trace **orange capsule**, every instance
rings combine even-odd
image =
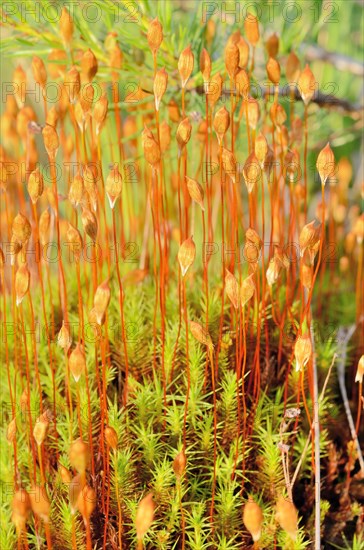
[[[341,273],[343,273],[343,274],[348,272],[350,264],[349,258],[346,256],[342,256],[340,259],[339,264],[339,268]]]
[[[278,33],[273,33],[273,34],[269,36],[266,42],[266,47],[269,57],[274,58],[277,56],[279,48],[279,38],[277,34]]]
[[[46,437],[48,431],[49,423],[48,419],[46,415],[41,415],[36,421],[33,430],[33,436],[38,446],[42,445]]]
[[[97,287],[94,298],[93,302],[96,315],[97,322],[100,326],[103,320],[110,301],[111,293],[109,285],[107,279]]]
[[[178,259],[182,273],[182,277],[184,277],[194,261],[196,253],[196,249],[195,244],[192,237],[190,237],[183,242],[180,246],[178,253]]]
[[[260,112],[259,105],[258,101],[253,98],[248,98],[247,103],[247,113],[249,126],[254,130],[257,128],[258,123],[260,115]],[[244,116],[245,114],[245,108],[244,110]]]
[[[332,150],[328,142],[327,144],[320,152],[317,159],[316,166],[318,173],[319,173],[322,185],[323,187],[326,183],[327,179],[334,176],[335,172],[335,158]]]
[[[106,426],[104,432],[106,441],[108,446],[114,450],[116,450],[118,445],[118,438],[116,430],[110,426]]]
[[[150,129],[145,125],[142,135],[142,141],[145,159],[152,167],[156,168],[159,164],[161,156],[159,144],[154,137]]]
[[[54,79],[61,77],[63,77],[66,70],[66,65],[60,62],[66,62],[67,58],[67,53],[62,49],[54,49],[49,53],[48,57],[48,61],[47,65],[50,76]]]
[[[245,233],[246,240],[251,243],[259,250],[261,249],[263,243],[258,234],[254,229],[250,228],[248,228]]]
[[[10,243],[9,251],[10,255],[10,263],[11,265],[15,265],[16,258],[18,253],[20,252],[22,248],[22,244],[12,235]]]
[[[95,339],[99,339],[101,334],[100,331],[100,326],[104,324],[106,319],[106,318],[105,314],[101,314],[101,317],[99,314],[99,319],[100,323],[98,322],[97,313],[95,309],[95,307],[92,307],[88,314],[88,319],[90,328],[92,331],[95,338]]]
[[[351,163],[349,159],[345,157],[342,157],[338,163],[337,175],[339,183],[339,184],[345,188],[347,188],[350,183],[352,179],[353,173],[353,168]]]
[[[253,191],[254,187],[258,184],[260,178],[261,172],[261,167],[259,161],[256,156],[254,150],[248,157],[244,165],[243,170],[243,175],[247,188],[249,195]]]
[[[170,145],[171,141],[171,129],[167,122],[164,120],[160,125],[160,149],[162,153],[168,149]]]
[[[136,514],[135,523],[136,533],[138,541],[142,541],[143,538],[150,528],[154,520],[155,508],[155,504],[153,500],[153,493],[148,493],[140,502],[138,506]]]
[[[256,138],[255,143],[255,155],[262,169],[264,166],[264,162],[266,158],[268,151],[268,144],[266,139],[262,132],[259,132],[259,133]]]
[[[295,343],[294,349],[294,353],[296,361],[296,371],[301,371],[309,361],[312,355],[312,346],[310,334],[306,333],[307,334],[300,335],[297,339]]]
[[[229,41],[225,49],[225,63],[226,69],[230,79],[234,81],[237,72],[239,68],[239,49],[237,45],[233,42]]]
[[[92,107],[94,100],[94,95],[95,91],[92,83],[87,83],[80,89],[79,100],[79,104],[82,111],[83,117],[87,120],[90,115],[90,111]]]
[[[74,108],[74,111],[75,119],[78,125],[81,132],[85,132],[88,122],[89,117],[89,113],[85,113],[82,107],[80,102],[77,102]]]
[[[280,130],[286,119],[287,118],[286,113],[283,107],[278,103],[274,102],[271,107],[270,110],[270,117],[274,125]]]
[[[86,370],[86,358],[84,353],[79,343],[77,343],[76,346],[69,356],[69,365],[70,371],[73,376],[75,381],[78,382],[81,376]]]
[[[208,126],[206,120],[202,119],[204,120],[201,120],[198,126],[197,133],[196,137],[200,143],[205,143],[206,139],[207,132],[208,130]]]
[[[204,83],[206,83],[210,80],[211,70],[211,60],[210,56],[205,48],[203,48],[200,55],[200,69],[203,77]]]
[[[185,117],[180,123],[177,129],[176,137],[179,148],[180,153],[181,152],[188,142],[190,140],[192,128],[190,121],[188,117]]]
[[[263,522],[263,514],[262,510],[258,504],[250,496],[247,502],[244,507],[243,517],[243,521],[246,528],[252,536],[254,543],[260,540]]]
[[[37,167],[29,176],[27,186],[28,192],[33,204],[37,204],[36,203],[38,199],[42,194],[44,189],[44,182],[42,173],[40,171]]]
[[[59,86],[60,94],[60,98],[58,104],[58,109],[60,116],[62,119],[66,116],[70,109],[70,104],[68,92],[66,87],[64,83],[60,83]]]
[[[83,196],[84,190],[84,181],[83,177],[79,174],[77,174],[72,181],[69,190],[68,197],[71,203],[74,207],[75,208],[80,204]]]
[[[148,274],[148,269],[135,269],[130,271],[122,278],[122,282],[124,286],[129,285],[136,285],[144,280]]]
[[[167,88],[168,80],[168,75],[164,67],[157,71],[154,79],[153,92],[154,90],[155,103],[156,111],[159,111],[160,103],[163,96]]]
[[[46,124],[43,129],[42,132],[43,139],[45,148],[50,159],[54,160],[57,154],[59,146],[59,140],[58,135],[56,130],[52,125]]]
[[[64,84],[71,104],[75,104],[77,101],[81,87],[80,74],[76,66],[72,66],[68,72],[65,77]]]
[[[239,49],[239,67],[243,69],[247,67],[249,59],[249,45],[246,41],[241,35],[237,44],[237,45]]]
[[[60,20],[60,33],[64,42],[66,46],[69,46],[71,42],[73,34],[74,27],[73,20],[66,7],[63,7]]]
[[[42,88],[44,88],[47,82],[47,73],[45,65],[42,59],[37,56],[34,56],[32,62],[32,69],[34,77],[35,82],[39,84]]]
[[[243,308],[253,296],[255,292],[255,285],[253,279],[254,274],[251,274],[243,280],[241,285],[240,292],[241,304]]]
[[[78,474],[71,479],[68,490],[69,495],[69,499],[71,514],[74,515],[78,509],[78,498],[82,490],[86,484],[86,478],[83,471],[83,474]]]
[[[96,494],[94,490],[86,484],[80,492],[77,499],[77,507],[81,514],[83,518],[85,525],[87,525],[92,514],[96,506]]]
[[[47,243],[47,239],[49,234],[50,220],[51,217],[49,212],[48,209],[42,212],[39,219],[39,238],[42,245],[44,245]]]
[[[30,397],[29,392],[27,388],[25,388],[20,398],[20,408],[22,413],[23,413],[29,410],[30,404]]]
[[[93,242],[97,240],[98,228],[98,222],[96,217],[94,213],[89,210],[85,208],[82,209],[81,219],[83,227],[86,233],[90,238]]]
[[[30,498],[28,492],[22,488],[15,492],[11,503],[12,515],[11,519],[15,526],[18,534],[22,533],[25,530],[27,521],[31,510],[31,503]]]
[[[133,89],[132,91],[128,92],[128,93],[125,98],[124,102],[128,104],[131,104],[130,108],[134,111],[138,109],[144,110],[143,109],[143,105],[138,106],[142,102],[147,98],[149,97],[149,94],[145,92],[144,91],[139,85],[136,90]],[[132,106],[133,103],[136,106]]]
[[[182,477],[185,471],[187,462],[186,455],[183,449],[176,455],[176,456],[173,461],[173,465],[172,465],[174,473],[178,479]]]
[[[270,287],[274,285],[278,279],[282,266],[281,262],[276,255],[270,260],[266,273],[266,276],[267,282]]]
[[[221,96],[223,80],[219,72],[212,77],[210,81],[206,87],[206,91],[209,107],[213,108]]]
[[[222,162],[222,166],[225,172],[231,179],[234,183],[236,183],[236,179],[237,165],[235,157],[233,153],[229,150],[225,148],[222,148],[222,153],[221,158]]]
[[[72,252],[73,256],[77,263],[78,262],[79,262],[81,255],[83,244],[82,238],[80,233],[77,228],[76,228],[71,224],[69,222],[67,232],[67,238],[68,242],[72,247]]]
[[[181,78],[182,88],[185,87],[190,77],[193,70],[194,64],[194,55],[189,44],[181,53],[179,57],[178,64],[178,70]]]
[[[241,34],[239,29],[235,31],[228,37],[227,44],[227,45],[236,44],[234,45],[238,44]]]
[[[230,123],[230,115],[225,106],[218,110],[215,114],[213,122],[213,126],[215,131],[218,138],[219,144],[221,145],[224,137],[229,127]]]
[[[266,65],[267,74],[270,81],[276,86],[279,84],[281,73],[280,66],[278,62],[275,58],[271,57],[270,57]]]
[[[236,87],[238,94],[239,94],[246,99],[248,96],[250,89],[250,80],[248,75],[245,69],[240,69],[237,73],[235,78],[236,82]]]
[[[98,64],[97,59],[91,49],[89,49],[84,52],[80,63],[82,72],[88,82],[91,82],[95,76],[98,70]]]
[[[225,289],[226,293],[235,309],[239,309],[240,299],[240,292],[239,285],[234,275],[230,271],[226,269],[225,282]]]
[[[292,150],[288,150],[285,156],[285,168],[288,179],[291,183],[295,182],[300,174],[300,160],[298,151],[296,149]]]
[[[113,47],[110,49],[109,54],[109,61],[110,67],[114,68],[115,69],[120,69],[122,68],[124,56],[122,51],[118,43],[115,43]],[[115,71],[114,74],[117,78],[117,74]]]
[[[253,271],[254,272],[256,271],[257,267],[257,263],[259,259],[259,248],[252,242],[248,240],[247,240],[244,246],[243,252],[243,256],[246,261],[248,262],[249,266],[249,272]]]
[[[209,18],[206,24],[206,41],[208,45],[211,45],[211,43],[216,33],[216,24],[213,18]]]
[[[319,242],[321,234],[321,223],[316,222],[314,219],[313,221],[305,225],[302,229],[299,238],[300,256],[303,257],[305,250],[312,248]]]
[[[169,103],[168,104],[168,114],[171,121],[176,123],[180,121],[180,113],[178,105],[174,99],[171,99]]]
[[[58,334],[57,341],[58,345],[67,352],[70,347],[72,343],[72,338],[66,325],[64,320],[63,319],[61,328]]]
[[[250,13],[247,13],[244,23],[244,27],[246,36],[248,41],[252,46],[256,46],[260,38],[259,25],[257,17]]]
[[[307,63],[304,70],[301,73],[299,77],[297,82],[297,86],[303,101],[307,106],[315,94],[316,88],[316,83],[315,78]]]
[[[16,300],[16,304],[18,307],[21,303],[24,297],[27,293],[29,289],[30,281],[30,273],[26,265],[26,264],[20,266],[17,270],[15,277],[15,286]]]
[[[189,326],[190,324],[190,330],[195,339],[200,343],[207,346],[210,350],[213,348],[213,344],[209,332],[201,324],[194,321],[190,321]]]
[[[150,22],[148,30],[147,37],[148,43],[151,50],[154,54],[157,52],[163,40],[163,28],[157,17]]]
[[[59,463],[58,467],[58,471],[60,475],[62,482],[69,485],[70,484],[72,480],[72,476],[69,470],[64,466],[60,463]]]
[[[287,79],[289,83],[296,83],[299,77],[300,73],[300,62],[296,54],[292,51],[291,51],[287,58],[286,62],[286,66],[285,70]]]
[[[103,127],[106,119],[108,108],[108,102],[105,92],[95,104],[93,111],[93,118],[96,123],[96,134],[98,135]]]
[[[72,442],[69,451],[69,458],[71,466],[79,473],[85,473],[89,465],[90,459],[90,452],[89,445],[84,441],[80,438],[79,438]]]
[[[190,195],[191,199],[198,203],[202,210],[203,212],[204,210],[204,192],[201,185],[195,180],[186,176],[187,188]]]
[[[116,163],[110,171],[106,179],[105,184],[105,189],[107,196],[109,200],[110,208],[114,208],[116,202],[120,196],[123,184],[123,179],[119,171],[119,167]]]
[[[31,505],[32,510],[34,514],[46,523],[49,523],[50,511],[51,507],[49,499],[45,489],[46,488],[34,485],[29,493]]]
[[[58,122],[59,114],[56,108],[56,107],[53,106],[48,110],[46,118],[46,124],[48,124],[56,128]]]
[[[277,500],[276,511],[276,518],[280,526],[289,536],[293,541],[297,538],[298,525],[298,514],[297,510],[294,505],[291,501],[282,496]]]
[[[20,244],[24,244],[29,238],[32,232],[31,226],[27,218],[20,212],[15,216],[12,225],[12,233],[14,237]]]

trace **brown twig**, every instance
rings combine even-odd
[[[357,104],[353,104],[342,98],[338,98],[331,94],[326,94],[317,90],[311,100],[311,102],[323,108],[334,109],[347,113],[356,114],[358,117],[362,115],[363,111],[363,106]],[[279,98],[287,98],[288,102],[291,95],[295,101],[302,101],[302,98],[297,88],[293,88],[289,85],[277,88]],[[251,97],[258,99],[269,93],[269,88],[265,86],[257,85],[251,88]],[[195,91],[200,95],[204,95],[204,88],[202,85],[196,86]],[[229,89],[223,89],[222,94],[230,96],[231,93]]]
[[[358,76],[364,76],[364,65],[359,61],[353,59],[348,56],[328,51],[317,45],[302,44],[301,48],[307,61],[313,61],[318,60],[330,63],[337,69],[341,71],[345,71]]]
[[[358,459],[363,476],[364,474],[364,461],[354,423],[351,411],[350,409],[348,397],[345,384],[345,367],[347,355],[347,346],[357,327],[355,323],[347,329],[340,327],[338,333],[338,342],[342,351],[337,368],[338,378],[340,390],[343,401],[352,439],[355,443]]]

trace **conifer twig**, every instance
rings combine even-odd
[[[315,468],[315,472],[314,476],[315,482],[315,549],[320,550],[321,546],[321,492],[320,447],[320,432],[319,409],[318,382],[318,376],[316,359],[315,346],[314,326],[311,322],[310,332],[311,331],[312,352],[313,372],[313,388],[314,410],[313,427],[314,425],[314,446]]]
[[[310,435],[306,438],[306,442],[302,453],[291,481],[291,490],[293,487],[295,482],[308,448],[310,440]],[[326,390],[329,379],[331,374],[332,368],[337,357],[336,353],[333,358],[326,377],[319,399],[319,404],[323,400]],[[312,429],[314,424],[312,422],[310,433]]]
[[[345,366],[347,354],[347,346],[357,327],[357,325],[353,324],[346,330],[342,327],[339,328],[338,337],[339,344],[342,349],[340,360],[337,367],[339,386],[349,426],[352,439],[355,443],[358,458],[362,475],[364,475],[364,461],[354,423],[349,403],[345,382]]]

